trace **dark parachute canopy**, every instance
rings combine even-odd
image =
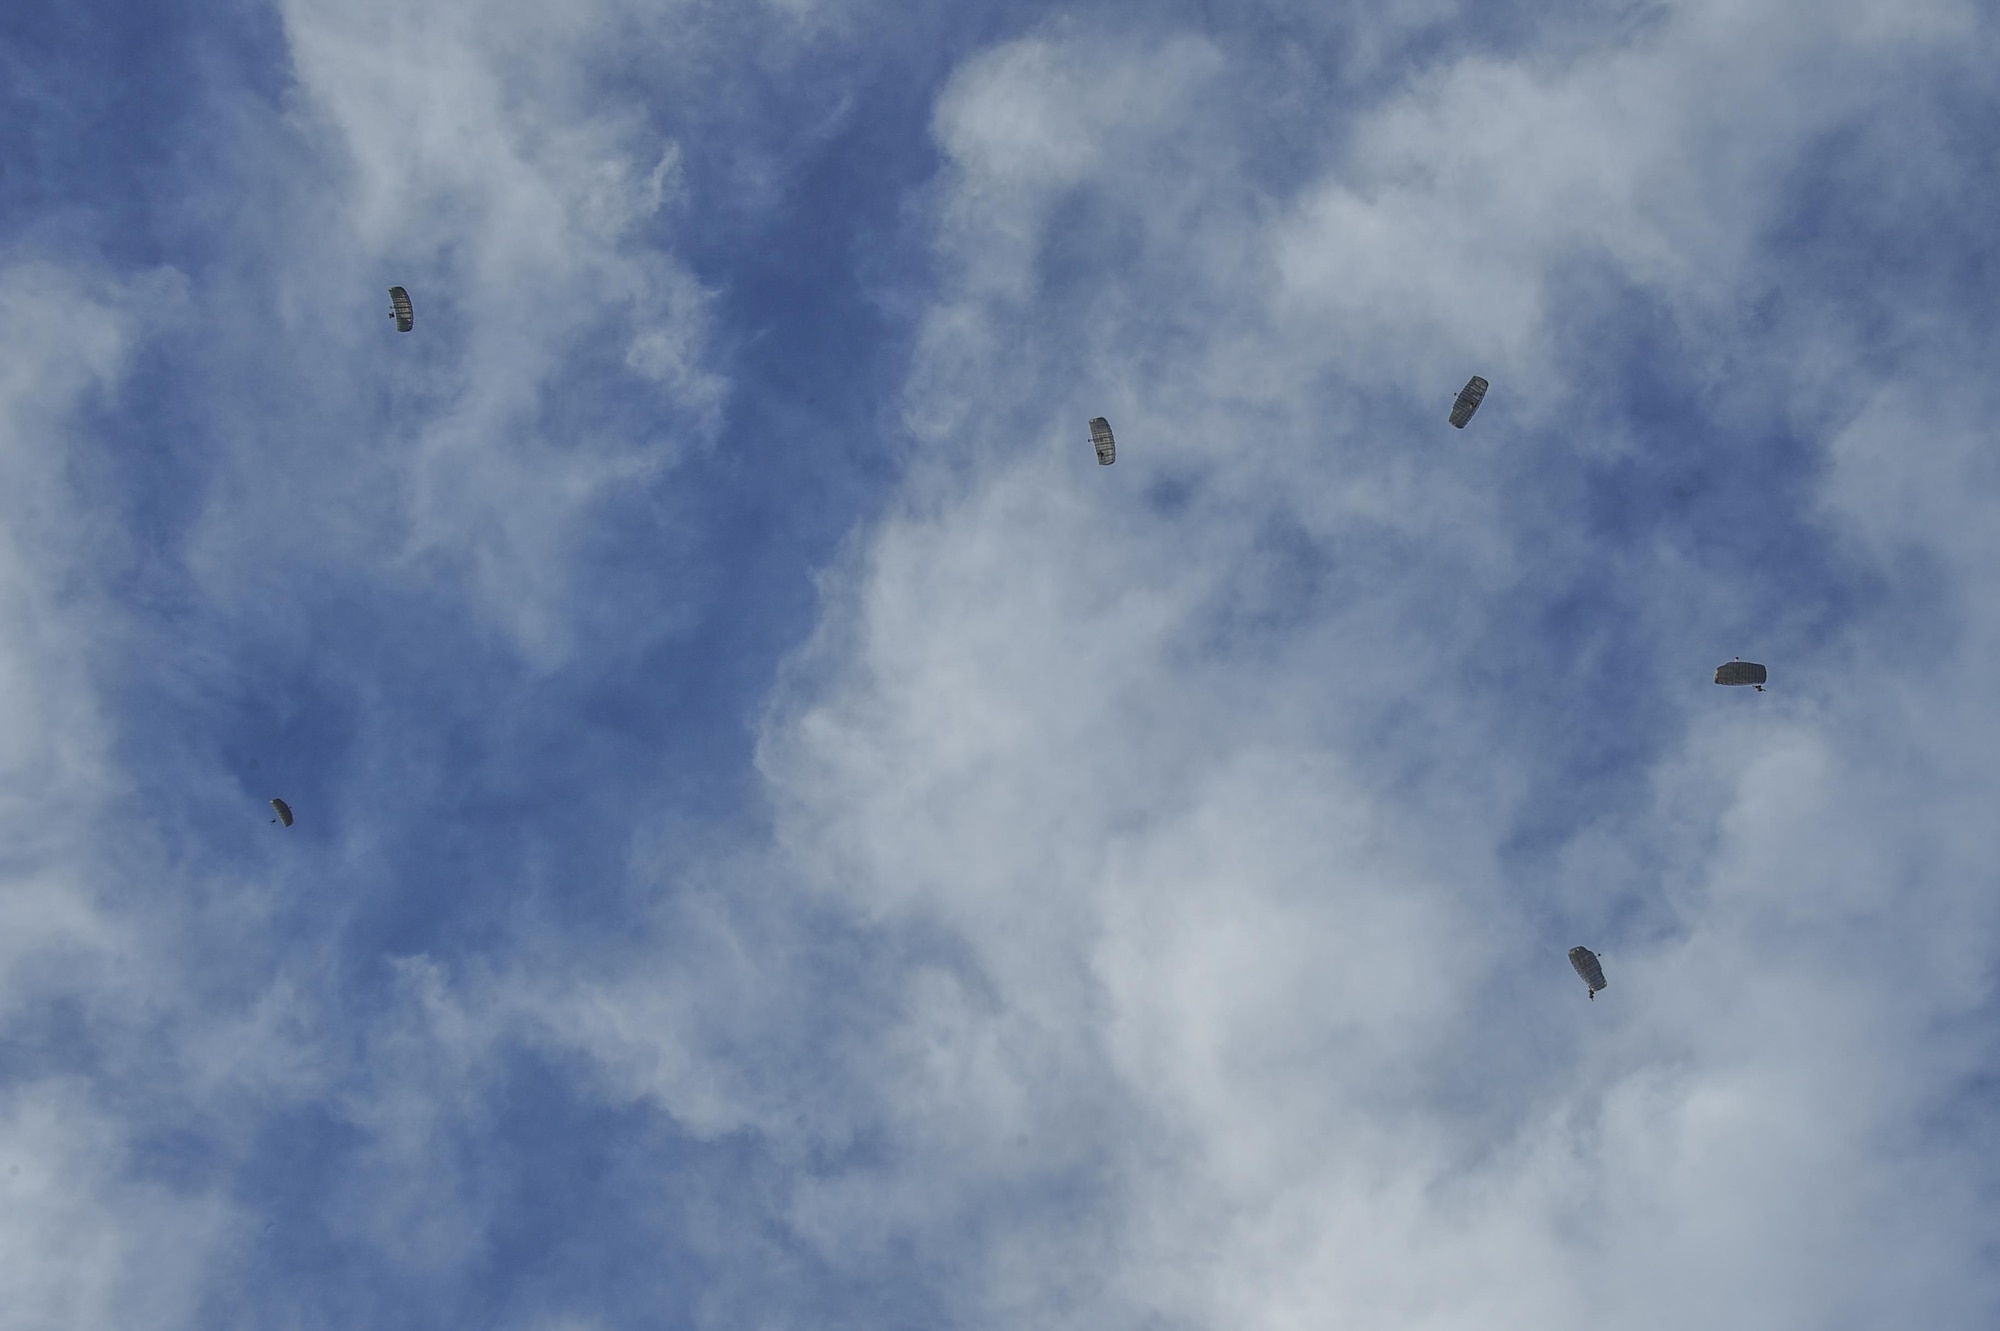
[[[1594,993],[1608,987],[1598,956],[1586,947],[1576,946],[1569,949],[1568,956],[1575,971],[1588,987],[1588,996],[1594,1002]]]
[[[1115,444],[1112,430],[1106,418],[1100,417],[1090,419],[1089,426],[1092,440],[1099,465],[1112,465],[1115,460]]]
[[[413,308],[407,292],[403,286],[393,286],[388,289],[392,304],[390,316],[395,321],[398,331],[407,333],[413,329]]]
[[[1717,667],[1714,676],[1714,684],[1732,686],[1750,685],[1761,693],[1768,678],[1766,667],[1761,664],[1743,661],[1738,658]]]
[[[1489,386],[1485,378],[1476,375],[1470,378],[1455,400],[1449,419],[1452,426],[1463,430],[1480,405]]]
[[[280,798],[272,798],[269,802],[277,816],[271,820],[275,823],[281,823],[286,827],[292,827],[294,820],[293,813],[286,801]]]

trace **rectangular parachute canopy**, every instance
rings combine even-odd
[[[1471,377],[1456,399],[1450,414],[1450,424],[1456,428],[1463,429],[1479,407],[1489,386],[1487,379],[1476,375]]]
[[[1568,955],[1574,970],[1587,985],[1591,996],[1607,987],[1600,961],[1596,954],[1586,947],[1577,946],[1571,948]]]
[[[1716,667],[1714,678],[1715,684],[1736,686],[1745,685],[1761,687],[1768,682],[1766,667],[1757,663],[1735,660]]]
[[[395,320],[398,331],[407,333],[413,329],[413,308],[406,290],[401,286],[393,286],[388,290],[392,302],[391,317]]]
[[[1112,431],[1106,418],[1100,417],[1090,419],[1089,426],[1099,465],[1112,465],[1115,459],[1115,444]]]

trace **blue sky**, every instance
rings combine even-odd
[[[658,3],[647,0],[77,4],[1,16],[0,329],[0,1328],[1174,1328],[1984,1327],[2000,1312],[1996,1007],[2000,472],[1992,463],[2000,146],[1993,15],[1960,0],[1533,5]],[[1738,654],[1770,665],[1768,694],[1714,688],[1712,667]],[[1589,1004],[1563,953],[1600,950],[1611,986]],[[1470,373],[1494,384],[1469,430],[1443,420]],[[1119,463],[1096,467],[1084,422],[1107,415]],[[412,335],[385,318],[392,282],[416,301]]]

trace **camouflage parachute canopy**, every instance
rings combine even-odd
[[[1594,1002],[1594,993],[1608,987],[1598,956],[1588,948],[1576,945],[1569,950],[1568,956],[1575,971],[1588,987],[1590,997]]]
[[[1761,691],[1768,679],[1766,666],[1752,662],[1745,662],[1738,658],[1715,668],[1714,683],[1718,685],[1733,686],[1750,685]]]
[[[1449,416],[1450,424],[1456,428],[1463,429],[1478,409],[1489,386],[1488,380],[1476,375],[1471,377],[1457,396]]]
[[[392,303],[390,314],[400,332],[410,332],[413,327],[413,308],[406,289],[401,286],[393,286],[388,290]]]
[[[1112,465],[1115,459],[1115,444],[1112,431],[1106,418],[1099,417],[1090,419],[1089,427],[1098,462],[1102,465]]]

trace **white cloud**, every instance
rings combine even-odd
[[[13,1088],[0,1108],[0,1246],[0,1325],[12,1328],[73,1327],[80,1331],[189,1326],[198,1311],[207,1265],[231,1234],[227,1207],[219,1198],[180,1195],[167,1187],[133,1178],[128,1171],[132,1125],[104,1112],[87,1090],[69,1081],[44,1081]]]
[[[1301,179],[1268,167],[1266,86],[1293,66],[1214,39],[1052,28],[972,58],[937,101],[939,294],[902,404],[920,445],[906,491],[824,579],[826,617],[775,701],[760,750],[777,844],[731,857],[706,846],[633,869],[677,884],[644,938],[565,952],[562,938],[463,969],[406,957],[384,1011],[343,1047],[328,955],[218,976],[195,956],[270,928],[271,891],[181,870],[156,827],[97,833],[121,797],[114,730],[90,668],[112,635],[87,507],[68,489],[74,414],[112,387],[145,319],[187,320],[182,297],[20,264],[0,276],[7,325],[48,330],[0,369],[1,793],[0,1014],[80,994],[116,1076],[20,1080],[0,1110],[8,1212],[0,1246],[18,1324],[189,1325],[235,1261],[228,1203],[146,1175],[138,1148],[151,1116],[202,1115],[218,1141],[271,1105],[313,1103],[359,1140],[320,1217],[338,1239],[421,1281],[490,1256],[500,1063],[520,1046],[591,1064],[577,1084],[617,1107],[656,1104],[688,1142],[764,1153],[748,1191],[839,1281],[933,1281],[962,1325],[1226,1328],[1971,1324],[1992,1307],[1988,1151],[1949,1112],[1982,1062],[1995,950],[1990,555],[1984,332],[1902,305],[1890,322],[1941,369],[1821,396],[1875,372],[1814,303],[1752,328],[1796,168],[1817,145],[1858,132],[1895,186],[1951,167],[1929,136],[1919,79],[1984,77],[1973,9],[1685,4],[1615,41],[1459,56],[1370,101],[1276,121],[1323,135]],[[277,312],[247,337],[301,339],[280,357],[317,394],[279,420],[226,417],[194,560],[205,593],[283,621],[283,578],[337,569],[463,588],[533,663],[563,660],[578,537],[606,492],[669,464],[719,402],[702,286],[662,243],[681,187],[677,144],[588,77],[605,46],[678,21],[623,6],[291,4],[282,8],[297,75]],[[1735,423],[1750,372],[1794,429],[1826,436],[1826,473],[1801,516],[1893,596],[1933,573],[1937,632],[1921,679],[1883,638],[1896,615],[1858,595],[1841,640],[1785,662],[1764,699],[1711,694],[1646,740],[1644,798],[1618,801],[1525,874],[1514,838],[1539,805],[1580,795],[1538,783],[1563,742],[1494,713],[1491,650],[1524,640],[1523,589],[1577,564],[1615,562],[1642,642],[1714,626],[1749,594],[1710,586],[1686,549],[1607,542],[1542,490],[1635,441],[1591,435],[1580,393],[1566,271],[1588,262],[1659,303],[1714,376],[1717,428]],[[564,374],[584,361],[658,395],[679,433],[567,429]],[[784,1319],[797,1284],[742,1294],[735,1214],[704,1234],[720,1308]],[[1442,429],[1445,398],[1470,368],[1492,369],[1497,392],[1473,433]],[[363,298],[414,271],[421,335],[399,342]],[[1605,948],[1613,988],[1590,1005],[1561,958],[1578,935]],[[1093,466],[1082,421],[1105,410],[1120,429],[1119,466]],[[122,1077],[171,1063],[158,1084],[121,1103]],[[380,416],[342,404],[367,386],[396,400]],[[1621,720],[1580,697],[1578,726]],[[342,437],[390,418],[395,438]]]
[[[620,5],[575,6],[328,4],[300,0],[281,6],[295,81],[285,122],[247,132],[239,155],[267,192],[261,211],[241,219],[244,298],[277,301],[279,341],[265,334],[217,367],[218,387],[262,359],[272,380],[243,385],[244,413],[216,442],[232,466],[211,482],[208,516],[192,547],[207,590],[225,603],[282,596],[271,579],[295,559],[315,570],[355,569],[392,586],[460,591],[532,661],[553,666],[574,650],[569,613],[580,546],[606,500],[651,483],[689,449],[708,446],[727,387],[708,357],[711,294],[673,251],[672,214],[684,201],[680,145],[651,118],[641,93],[607,93],[591,76],[621,53],[615,34],[635,21]],[[418,326],[407,338],[389,332],[384,288],[394,282],[410,289]],[[674,76],[671,47],[655,77]]]
[[[66,802],[82,794],[101,794],[110,777],[103,767],[104,726],[78,673],[89,657],[88,627],[73,613],[79,572],[73,540],[84,520],[66,485],[62,432],[79,399],[104,388],[118,373],[130,338],[129,321],[111,294],[55,266],[30,261],[10,263],[0,274],[0,308],[13,335],[0,383],[0,490],[5,492],[5,524],[0,529],[0,693],[5,741],[0,747],[0,814],[29,838]]]
[[[1495,494],[1510,469],[1575,467],[1598,451],[1590,439],[1533,446],[1515,422],[1564,436],[1578,366],[1565,265],[1603,263],[1665,306],[1718,375],[1799,366],[1781,391],[1874,372],[1856,348],[1800,321],[1753,330],[1738,311],[1770,293],[1774,232],[1812,151],[1857,129],[1935,169],[1916,78],[1976,79],[1986,28],[1965,6],[1933,5],[1891,25],[1872,7],[1678,6],[1639,34],[1556,60],[1476,54],[1440,66],[1332,128],[1345,147],[1292,197],[1262,198],[1236,112],[1254,79],[1205,43],[1044,33],[971,60],[940,100],[936,133],[949,158],[936,214],[951,279],[927,325],[907,404],[926,453],[905,497],[826,584],[827,619],[775,713],[762,750],[790,873],[883,929],[943,930],[964,952],[903,974],[904,1013],[852,1073],[881,1103],[889,1160],[802,1185],[794,1221],[835,1259],[861,1265],[906,1243],[937,1265],[972,1325],[1823,1326],[1975,1321],[1995,1294],[1982,1260],[1990,1170],[1976,1141],[1924,1131],[1955,1102],[1985,1037],[1952,1025],[1984,1009],[1995,952],[1993,795],[1985,550],[1993,481],[1978,462],[1985,335],[1957,348],[1923,308],[1893,315],[1952,365],[1918,390],[1887,387],[1831,445],[1828,500],[1875,548],[1946,558],[1962,633],[1916,684],[1890,652],[1798,660],[1764,699],[1700,696],[1709,712],[1652,757],[1653,799],[1577,839],[1569,873],[1623,864],[1637,882],[1522,883],[1506,862],[1523,811],[1570,792],[1533,788],[1534,744],[1465,687],[1521,584],[1608,553],[1560,509],[1510,511]],[[1628,549],[1629,608],[1663,634],[1707,623],[1679,551]],[[1457,375],[1489,366],[1508,406],[1462,438],[1436,428]],[[1608,949],[1613,989],[1587,1006],[1561,955],[1584,929]],[[1081,223],[1100,229],[1059,308],[1038,283]],[[1091,466],[1081,422],[1107,402],[1122,441],[1116,469]],[[1341,397],[1416,397],[1432,434],[1409,439],[1406,413]],[[1312,548],[1301,574],[1271,539],[1290,531]]]
[[[0,845],[0,1017],[8,1022],[11,1077],[0,1103],[0,1326],[102,1328],[183,1326],[198,1304],[204,1271],[229,1235],[227,1203],[199,1188],[175,1189],[132,1168],[134,1141],[147,1127],[104,1102],[103,1087],[35,1066],[64,1066],[63,1050],[46,1050],[50,1006],[69,1004],[77,1022],[124,1048],[160,1000],[162,969],[142,921],[116,908],[122,892],[105,828],[129,808],[130,794],[115,757],[116,729],[100,702],[99,674],[118,642],[118,621],[105,595],[103,568],[120,563],[124,536],[74,480],[99,472],[92,451],[78,445],[77,417],[117,393],[130,349],[142,329],[181,298],[170,274],[124,284],[47,262],[12,256],[0,272],[0,323],[12,330],[0,384]]]

